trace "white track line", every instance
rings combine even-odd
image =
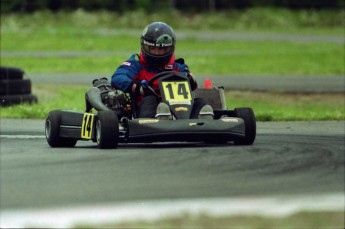
[[[1,228],[21,228],[25,227],[38,228],[70,228],[79,223],[88,224],[90,225],[104,223],[116,223],[124,221],[143,220],[151,221],[166,217],[186,214],[197,215],[203,213],[213,216],[255,215],[270,217],[283,217],[301,211],[344,211],[344,202],[345,198],[343,193],[326,195],[302,196],[260,197],[221,198],[205,199],[190,199],[168,200],[144,201],[117,203],[105,205],[95,205],[39,209],[34,209],[2,210],[0,213],[0,224]]]
[[[0,135],[0,140],[1,138],[14,139],[38,139],[47,138],[43,135]]]

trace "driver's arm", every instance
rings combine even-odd
[[[179,72],[185,73],[187,76],[189,80],[191,87],[192,90],[194,91],[197,87],[198,86],[196,81],[192,74],[191,74],[187,65],[185,64],[180,64]]]
[[[111,86],[124,92],[130,93],[132,90],[133,79],[137,76],[139,72],[139,68],[136,64],[134,57],[132,56],[130,59],[122,63],[116,70],[112,76],[111,81]]]
[[[190,81],[191,88],[193,91],[198,87],[197,82],[191,73],[189,73],[191,72],[187,73],[187,77],[189,78],[189,83]]]

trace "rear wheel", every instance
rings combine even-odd
[[[256,121],[254,113],[252,109],[250,108],[236,108],[234,111],[235,116],[244,120],[245,126],[245,138],[238,139],[233,142],[237,145],[252,145],[254,142],[256,135]]]
[[[49,112],[48,116],[45,122],[45,133],[48,144],[52,147],[74,147],[76,144],[77,140],[75,139],[63,138],[59,136],[61,119],[61,111],[56,110],[54,111]]]
[[[119,135],[119,127],[118,118],[116,114],[112,111],[99,111],[98,114],[98,119],[96,122],[96,136],[97,144],[100,149],[105,149],[116,148],[118,143]]]

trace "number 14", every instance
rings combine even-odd
[[[191,97],[188,82],[163,82],[164,92],[167,101],[168,100],[191,100]]]

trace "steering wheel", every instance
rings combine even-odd
[[[170,75],[176,75],[184,77],[186,77],[186,75],[185,74],[180,72],[165,71],[157,74],[153,77],[147,82],[149,86],[152,86],[153,82],[160,78]]]
[[[186,78],[186,76],[185,74],[180,72],[165,71],[157,74],[148,81],[142,81],[143,84],[144,82],[149,91],[150,89],[151,94],[156,96],[160,98],[160,97],[156,92],[156,91],[152,89],[152,84],[158,79],[168,76],[172,76],[176,75],[181,77]]]

